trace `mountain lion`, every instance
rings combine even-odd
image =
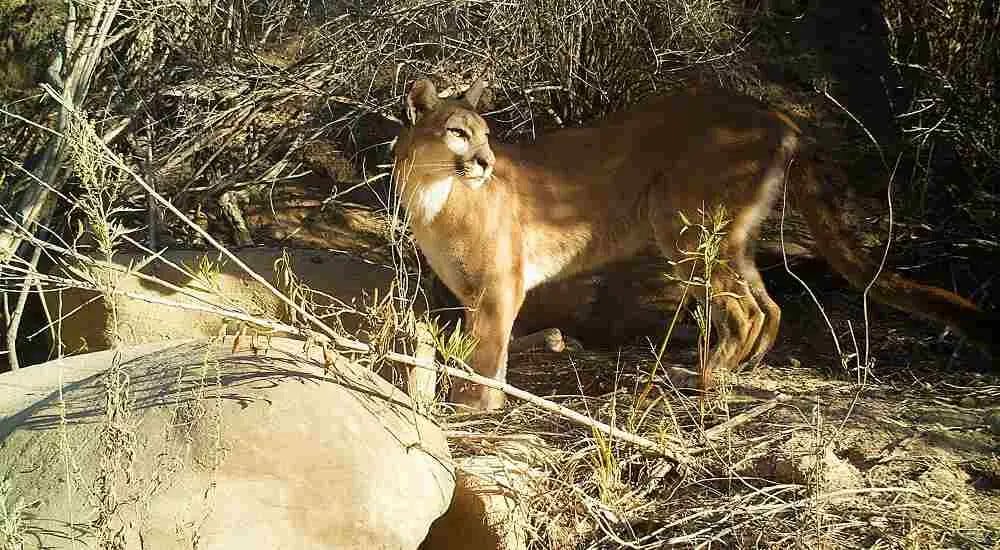
[[[479,374],[504,382],[511,328],[527,291],[547,281],[596,268],[654,245],[668,259],[679,260],[698,247],[698,231],[685,231],[682,213],[690,220],[700,219],[699,212],[723,206],[730,221],[718,250],[722,263],[712,271],[711,315],[715,341],[708,367],[732,369],[743,362],[758,363],[771,347],[777,335],[781,311],[765,289],[750,248],[759,226],[783,191],[786,176],[790,197],[806,218],[820,254],[854,286],[867,286],[878,267],[858,253],[825,180],[842,175],[810,160],[794,121],[751,98],[722,92],[690,91],[653,99],[609,118],[596,127],[562,129],[525,144],[502,144],[492,139],[488,125],[475,109],[484,87],[480,80],[459,99],[440,99],[431,81],[418,80],[405,98],[409,124],[401,130],[394,147],[394,173],[415,239],[436,274],[467,308],[466,327],[478,341],[470,363]],[[873,299],[948,326],[989,347],[996,318],[955,294],[883,271],[871,289]],[[495,409],[503,406],[504,393],[464,381],[452,388],[451,401],[480,409]],[[676,277],[689,279],[693,265],[680,261],[674,269]],[[701,373],[702,387],[710,386],[710,371]]]

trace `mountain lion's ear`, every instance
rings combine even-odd
[[[480,76],[464,94],[464,100],[474,109],[475,109],[485,88],[485,82]]]
[[[406,104],[407,116],[411,124],[415,125],[422,116],[434,109],[439,100],[435,86],[430,80],[424,79],[415,81],[407,95],[406,100]]]

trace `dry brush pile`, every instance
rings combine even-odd
[[[358,211],[373,212],[350,253],[369,254],[401,271],[396,296],[373,302],[362,313],[371,319],[365,345],[336,328],[329,300],[321,305],[289,275],[282,287],[297,321],[293,327],[218,303],[209,305],[268,330],[295,332],[368,354],[374,364],[406,347],[413,325],[409,307],[421,289],[410,282],[416,255],[399,219],[389,175],[389,145],[401,118],[399,97],[416,76],[433,75],[449,93],[458,93],[477,76],[491,81],[488,116],[502,139],[521,140],[549,128],[585,122],[652,93],[697,80],[773,96],[753,62],[753,23],[770,13],[753,11],[753,3],[706,0],[528,0],[524,1],[430,0],[355,2],[101,0],[83,4],[9,0],[0,10],[19,25],[34,25],[38,36],[0,29],[0,47],[19,48],[25,60],[0,87],[0,179],[2,287],[8,350],[19,348],[17,325],[32,294],[76,286],[113,294],[115,281],[95,276],[53,277],[50,267],[112,259],[117,249],[145,250],[153,260],[161,248],[323,243],[295,227],[311,216],[347,220]],[[571,410],[693,459],[682,468],[675,459],[530,404],[519,404],[497,416],[452,416],[440,410],[458,454],[505,453],[529,466],[531,483],[522,489],[534,548],[756,547],[793,544],[803,547],[989,547],[997,507],[958,484],[944,489],[921,478],[932,466],[879,480],[855,466],[880,460],[869,448],[856,461],[843,458],[861,446],[840,445],[852,406],[828,422],[801,397],[790,401],[781,386],[761,389],[759,377],[710,404],[678,391],[660,391],[662,366],[652,347],[619,355],[594,353],[571,356],[526,355],[516,383]],[[445,359],[467,356],[467,345],[440,332],[437,344]],[[298,207],[312,213],[292,218],[291,230],[261,230]],[[982,407],[996,398],[996,386],[977,385]],[[569,384],[555,392],[551,379]],[[914,434],[923,425],[909,417]],[[926,391],[913,399],[929,403]]]

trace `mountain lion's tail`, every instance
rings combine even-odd
[[[834,187],[827,178],[843,176],[825,168],[807,154],[803,154],[792,163],[789,187],[795,205],[804,216],[815,241],[817,250],[833,268],[857,288],[864,290],[870,283],[879,266],[864,251],[843,221],[843,214],[836,211],[836,205],[844,203],[843,197],[835,196]],[[875,300],[926,319],[944,324],[968,338],[992,355],[995,363],[1000,357],[1000,316],[980,310],[975,304],[947,290],[911,281],[884,268],[868,294]]]

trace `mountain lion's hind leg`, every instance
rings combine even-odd
[[[720,263],[713,268],[710,283],[711,299],[706,301],[705,289],[694,286],[689,291],[705,309],[709,309],[714,337],[710,339],[711,350],[701,349],[702,354],[710,351],[710,356],[701,369],[701,385],[704,390],[712,387],[712,372],[716,369],[733,370],[742,358],[742,354],[751,348],[754,340],[762,327],[763,315],[755,300],[747,291],[746,285],[730,267],[739,256],[736,251],[745,255],[745,247],[728,237],[721,243],[719,254]],[[678,252],[696,250],[698,245],[693,230],[679,237],[680,229],[671,224],[671,217],[652,215],[651,219],[655,238],[662,253],[668,258],[676,257]],[[673,266],[674,276],[684,282],[705,272],[703,263],[678,262]],[[699,348],[704,347],[704,339],[699,339]]]
[[[735,366],[737,370],[741,369],[744,365],[744,361],[750,356],[765,324],[766,315],[762,309],[752,289],[746,281],[742,280],[740,286],[742,286],[740,299],[747,315],[750,325],[746,335],[742,342],[738,351],[734,359]]]
[[[762,314],[762,325],[758,333],[749,343],[750,345],[740,360],[750,367],[756,367],[771,348],[776,340],[779,329],[781,316],[781,308],[768,294],[760,274],[752,257],[748,256],[746,262],[742,262],[736,266],[748,286],[750,292]]]
[[[752,345],[753,339],[760,330],[762,318],[761,311],[752,297],[748,295],[744,282],[720,265],[711,278],[711,322],[716,336],[711,343],[715,346],[701,372],[703,389],[712,388],[713,372],[717,369],[721,369],[725,372],[733,372],[736,368],[746,352]],[[695,295],[704,306],[705,292],[699,292]]]

